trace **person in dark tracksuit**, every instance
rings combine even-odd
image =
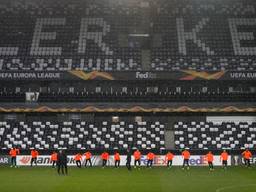
[[[131,154],[130,150],[127,150],[127,155],[126,162],[126,166],[129,171],[131,171],[131,158],[132,154]]]
[[[60,150],[57,156],[57,164],[58,168],[57,171],[59,175],[62,173],[64,176],[64,174],[66,175],[68,174],[67,165],[67,156],[64,151]],[[61,169],[61,172],[60,171]]]

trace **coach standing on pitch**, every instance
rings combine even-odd
[[[128,148],[127,152],[126,165],[127,168],[130,172],[131,170],[131,156],[132,156],[130,151]]]
[[[60,169],[61,171],[61,172],[64,176],[64,174],[66,175],[68,174],[67,165],[67,156],[64,151],[60,150],[57,156],[57,163],[58,169],[57,169],[59,176],[60,174]],[[64,172],[65,169],[65,174]]]

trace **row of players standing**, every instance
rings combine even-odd
[[[64,151],[60,150],[58,153],[54,152],[51,154],[51,158],[52,166],[54,169],[57,165],[57,169],[59,175],[61,173],[67,175],[68,171],[67,166],[68,161],[67,156]],[[17,155],[20,155],[20,150],[17,148],[12,148],[9,152],[9,154],[11,158],[11,167],[13,167],[17,168]],[[37,157],[39,156],[39,152],[35,149],[32,149],[31,152],[31,156],[30,165],[32,168],[33,164],[37,165]]]
[[[92,156],[90,152],[87,152],[83,155],[80,153],[76,154],[74,157],[77,167],[81,168],[82,166],[82,164],[81,164],[83,156],[86,158],[85,159],[85,166],[86,168],[88,162],[92,167],[91,156]],[[141,152],[138,150],[136,150],[133,154],[135,160],[134,164],[136,168],[137,164],[138,164],[139,167],[141,164]],[[102,168],[105,168],[109,159],[109,155],[110,156],[108,152],[104,152],[101,154],[102,164]],[[153,152],[149,152],[147,155],[147,167],[152,167],[154,158],[155,158],[155,154]],[[120,167],[120,163],[121,157],[119,152],[115,152],[114,155],[114,157],[115,167],[118,168]],[[131,154],[130,150],[127,151],[126,160],[126,165],[129,171],[130,170],[131,170],[131,159],[132,154]]]
[[[60,153],[53,152],[51,155],[52,167],[54,167],[63,164],[67,164],[67,159],[66,154],[62,151],[58,152]],[[89,164],[92,168],[92,163],[91,159],[92,155],[91,152],[87,151],[82,155],[81,153],[77,153],[74,157],[77,167],[82,168],[82,158],[85,157],[85,168]],[[9,153],[11,157],[11,167],[16,167],[16,156],[20,154],[20,149],[12,148]],[[186,149],[182,152],[183,160],[183,164],[182,168],[184,169],[186,166],[189,170],[189,166],[190,152]],[[133,154],[134,160],[134,167],[141,166],[141,158],[142,154],[139,150],[135,150]],[[210,170],[213,170],[214,155],[210,150],[205,156],[209,166]],[[37,157],[39,156],[39,152],[35,149],[31,149],[31,160],[30,165],[33,166],[33,164],[37,165]],[[246,165],[249,167],[250,165],[250,159],[252,156],[252,154],[247,148],[242,154]],[[223,150],[220,157],[222,162],[223,167],[226,169],[229,155],[226,150]],[[147,167],[151,168],[153,165],[153,161],[156,155],[152,152],[147,153]],[[172,167],[172,162],[175,155],[169,151],[166,155],[166,163],[168,168]],[[102,163],[102,167],[105,168],[109,159],[109,153],[104,151],[101,155]],[[128,150],[127,153],[126,165],[129,171],[131,169],[131,155],[132,157],[131,151]],[[114,156],[115,166],[117,169],[120,165],[120,156],[119,152],[115,152]],[[66,167],[65,165],[63,169],[67,169]],[[65,157],[62,156],[65,155]]]

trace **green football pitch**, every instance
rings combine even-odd
[[[217,168],[211,172],[205,167],[192,167],[189,171],[183,170],[179,167],[174,167],[169,170],[163,167],[149,169],[143,168],[140,170],[134,169],[130,172],[124,168],[116,169],[109,167],[104,169],[100,168],[84,168],[80,169],[73,167],[69,169],[69,176],[60,176],[56,173],[56,169],[52,169],[48,167],[22,167],[18,168],[0,167],[0,191],[3,192],[256,192],[256,168],[230,167],[226,171],[220,168]]]

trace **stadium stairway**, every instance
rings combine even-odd
[[[174,131],[167,128],[165,132],[165,148],[168,150],[175,149],[175,142]]]
[[[150,50],[142,50],[141,57],[142,65],[142,69],[146,71],[150,70],[151,59],[151,55]]]

